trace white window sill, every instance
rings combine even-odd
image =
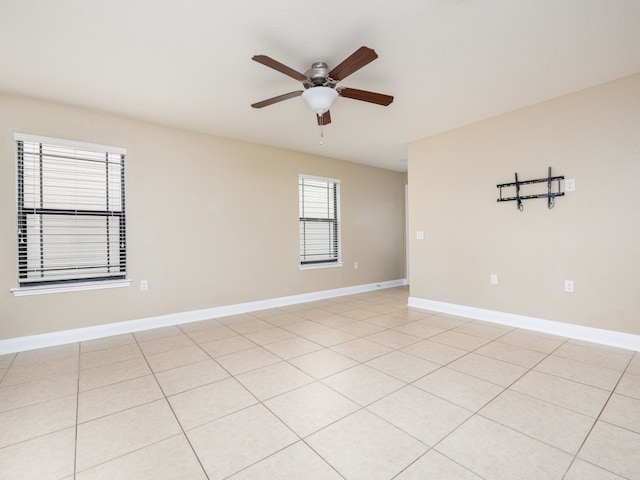
[[[310,270],[315,269],[334,268],[341,267],[343,266],[343,262],[334,262],[330,263],[326,263],[308,264],[300,265],[299,268],[301,270]]]
[[[25,296],[45,294],[92,290],[99,289],[127,287],[131,284],[131,279],[126,279],[124,280],[90,282],[83,282],[60,285],[25,287],[10,289],[14,296]]]

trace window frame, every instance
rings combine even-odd
[[[17,169],[16,174],[17,287],[11,290],[15,296],[127,286],[132,282],[127,279],[125,173],[127,150],[123,148],[20,133],[14,133]],[[28,219],[32,214],[41,218],[46,215],[50,219],[71,217],[87,219],[93,217],[105,219],[106,237],[104,249],[98,255],[105,254],[106,261],[101,268],[106,269],[108,273],[101,272],[94,275],[87,275],[86,270],[91,267],[84,265],[84,273],[56,278],[46,276],[44,249],[47,244],[41,227],[39,239],[40,254],[35,256],[36,261],[40,257],[42,280],[29,280],[28,262],[30,261],[27,229]],[[42,160],[48,156],[41,150],[43,145],[65,149],[74,149],[104,155],[105,174],[104,181],[105,208],[101,210],[92,206],[83,210],[77,202],[70,206],[52,208],[43,201],[43,188],[53,188],[53,184],[45,182],[43,172],[46,165]],[[25,198],[25,143],[38,144],[41,152],[27,155],[39,155],[39,179],[34,184],[41,192],[32,199],[40,198],[40,205],[27,206]],[[118,155],[119,171],[116,175],[119,197],[116,208],[110,206],[110,155]],[[112,230],[117,232],[117,252],[112,251]],[[82,179],[81,173],[68,174],[67,181]],[[62,269],[71,269],[80,267],[69,260]],[[77,232],[74,239],[71,234],[68,246],[77,240]],[[74,157],[69,152],[69,157],[59,157],[69,161]],[[62,228],[68,228],[70,222],[62,222]],[[111,219],[116,219],[113,226],[109,225]],[[116,257],[117,261],[111,263],[111,257]],[[113,268],[117,269],[114,274],[109,271]],[[72,189],[65,193],[75,193]],[[87,158],[80,161],[88,162]]]
[[[341,220],[341,181],[337,179],[305,174],[299,174],[298,178],[299,226],[299,254],[298,261],[300,270],[328,268],[343,267],[342,255]],[[302,188],[304,180],[327,183],[333,185],[333,218],[309,217],[303,217],[302,207],[304,200]],[[306,244],[303,243],[304,239],[303,230],[306,222],[319,223],[331,223],[333,226],[333,231],[331,244],[335,245],[335,249],[332,253],[336,258],[316,260],[303,260],[303,251],[306,250]]]

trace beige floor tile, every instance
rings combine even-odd
[[[450,368],[504,387],[508,387],[527,372],[527,369],[516,365],[480,355],[475,353],[471,353],[447,365]]]
[[[628,367],[627,368],[627,373],[629,373],[640,376],[640,352],[636,352],[634,356],[630,362]]]
[[[469,375],[444,367],[414,382],[413,385],[419,388],[456,404],[474,412],[477,411],[502,392],[504,389],[499,386]]]
[[[145,356],[147,357],[184,348],[193,346],[196,344],[186,334],[180,333],[181,334],[149,340],[139,343],[139,346]]]
[[[190,333],[215,327],[221,325],[215,317],[210,319],[192,322],[181,324],[177,327],[184,333]]]
[[[237,375],[243,373],[259,368],[280,362],[281,358],[266,350],[262,346],[249,349],[215,358],[219,364],[233,375]]]
[[[291,359],[289,362],[299,368],[306,373],[317,379],[324,378],[352,367],[359,363],[330,349],[323,349],[312,353]]]
[[[0,368],[9,368],[13,362],[17,354],[13,353],[11,354],[4,354],[0,355]],[[351,322],[351,320],[348,321]]]
[[[180,423],[185,430],[189,430],[257,403],[256,398],[249,392],[234,378],[228,378],[169,397],[169,401]]]
[[[335,328],[339,326],[348,324],[353,323],[353,318],[343,316],[338,313],[333,313],[329,316],[325,317],[316,319],[316,322],[331,328]],[[345,307],[338,306],[338,310]],[[334,310],[333,306],[330,307]]]
[[[203,361],[210,358],[208,354],[198,346],[193,345],[187,347],[160,353],[153,355],[147,356],[147,360],[151,368],[155,373]]]
[[[625,480],[619,476],[579,459],[576,459],[563,480]]]
[[[496,324],[488,324],[481,322],[474,321],[460,326],[453,329],[454,332],[463,333],[474,336],[494,340],[503,336],[510,331],[515,329],[512,327],[507,327]]]
[[[308,308],[308,309],[297,311],[297,315],[305,319],[310,320],[314,320],[326,317],[332,315],[332,312],[329,312],[320,308]]]
[[[76,480],[111,480],[116,479],[157,480],[206,480],[206,476],[184,435],[178,435],[132,452],[105,463],[76,474]]]
[[[165,395],[169,396],[212,383],[229,377],[229,374],[213,360],[210,359],[205,361],[192,364],[157,373],[156,377]]]
[[[412,386],[407,386],[370,405],[367,409],[429,446],[433,446],[471,416],[472,412],[417,388]]]
[[[230,477],[229,480],[256,480],[279,479],[330,480],[343,480],[343,478],[321,458],[303,442],[298,442]]]
[[[383,327],[389,329],[401,326],[410,323],[409,320],[388,314],[383,314],[368,318],[365,321],[369,323]],[[372,309],[377,307],[371,307]],[[373,309],[369,311],[374,311]]]
[[[12,386],[4,387],[0,387],[0,412],[6,411],[51,400],[62,397],[76,394],[78,387],[78,377],[77,373],[72,373],[55,377],[50,377],[32,382],[19,384]]]
[[[305,335],[311,333],[318,332],[326,329],[330,327],[321,323],[309,320],[303,319],[301,321],[284,326],[283,328],[292,333],[298,335]]]
[[[640,478],[640,438],[640,434],[603,422],[598,421],[578,455],[582,459],[628,479],[636,479]]]
[[[623,376],[618,384],[616,388],[616,393],[624,395],[638,399],[640,399],[640,375],[634,375],[627,372]]]
[[[560,346],[568,339],[559,337],[522,330],[515,330],[499,338],[499,342],[511,344],[543,353],[550,354]]]
[[[300,437],[305,437],[350,414],[359,409],[358,405],[321,383],[316,382],[311,384],[278,396],[266,401],[265,404],[271,411]]]
[[[532,370],[526,374],[509,388],[512,390],[517,391],[594,418],[598,417],[609,396],[607,391],[570,380]]]
[[[18,365],[12,365],[6,373],[0,385],[2,387],[41,380],[50,377],[59,376],[71,373],[76,373],[79,367],[77,355],[56,358],[41,362]]]
[[[355,320],[365,320],[373,317],[378,315],[378,314],[369,310],[365,308],[361,308],[351,309],[346,311],[341,314],[343,315],[352,318]]]
[[[338,329],[351,334],[358,337],[369,335],[385,330],[385,327],[380,326],[365,322],[355,321],[356,322],[349,323],[335,327]]]
[[[507,390],[482,409],[479,414],[496,422],[511,428],[573,455],[577,452],[595,422],[593,418],[578,413],[517,392]]]
[[[47,362],[55,359],[59,359],[65,357],[73,357],[77,358],[79,354],[79,343],[73,343],[71,344],[67,344],[21,352],[17,354],[13,362],[13,366],[25,365],[42,362]]]
[[[526,368],[532,368],[545,358],[548,354],[506,343],[498,342],[492,342],[475,351],[475,353],[499,360]]]
[[[276,327],[246,334],[245,336],[253,342],[257,344],[262,346],[276,342],[289,339],[295,337],[296,335],[282,328]]]
[[[633,351],[612,348],[600,346],[593,344],[576,344],[569,341],[558,348],[554,353],[554,355],[615,370],[622,371],[626,368],[633,355]]]
[[[316,343],[301,337],[296,337],[271,343],[263,347],[281,358],[286,360],[310,353],[322,349],[323,347]]]
[[[78,425],[77,432],[76,470],[80,472],[153,444],[181,433],[181,429],[165,399],[153,402],[95,420]]]
[[[255,348],[257,345],[244,337],[239,335],[232,337],[208,342],[200,345],[202,349],[206,351],[211,356],[214,358],[250,349]]]
[[[76,406],[77,402],[75,394],[24,407],[0,413],[0,448],[4,447],[62,430],[75,425],[76,421]]]
[[[329,328],[324,330],[303,335],[307,339],[325,347],[329,347],[356,339],[357,337],[353,335],[334,328]]]
[[[298,437],[262,405],[256,405],[187,432],[190,442],[208,475],[210,480],[218,480],[231,475],[298,441]]]
[[[246,335],[246,334],[263,330],[273,328],[273,325],[263,320],[253,317],[248,317],[247,319],[240,321],[233,321],[225,324],[230,328],[239,334]]]
[[[600,417],[600,420],[628,429],[640,434],[640,399],[633,398],[617,394],[613,394],[607,403],[605,408]]]
[[[75,448],[75,426],[63,430],[0,449],[0,479],[5,480],[58,480],[69,476],[73,476]]]
[[[78,397],[78,423],[82,423],[102,417],[163,398],[163,394],[153,375],[149,375],[80,393]]]
[[[446,330],[431,324],[426,320],[423,319],[415,321],[395,327],[394,330],[424,339],[429,338],[444,332]]]
[[[436,448],[436,450],[488,480],[561,480],[572,461],[572,456],[515,431],[479,416],[474,416],[441,442]]]
[[[424,341],[411,345],[402,349],[403,352],[408,353],[441,365],[445,365],[469,353],[465,350],[459,349],[428,340],[424,340]]]
[[[144,357],[141,355],[135,358],[88,369],[81,370],[79,374],[79,389],[81,392],[123,381],[147,375],[152,373]]]
[[[195,343],[200,344],[237,336],[238,334],[227,326],[223,325],[217,325],[205,329],[193,331],[187,331],[186,333]]]
[[[359,365],[350,369],[326,378],[321,381],[325,384],[362,406],[365,406],[402,387],[406,384],[405,383],[365,365]]]
[[[80,351],[83,353],[111,348],[135,343],[136,340],[133,334],[122,334],[82,342],[80,346]]]
[[[424,455],[400,474],[393,480],[424,480],[428,479],[455,480],[482,480],[481,478],[465,468],[442,455],[434,450],[431,450]]]
[[[394,349],[399,349],[418,342],[422,340],[421,338],[411,335],[393,330],[386,330],[369,336],[365,337],[366,340],[372,341]]]
[[[429,449],[424,445],[368,411],[361,410],[308,437],[305,441],[342,475],[351,480],[384,480],[392,478]]]
[[[274,326],[281,327],[293,324],[302,321],[301,317],[294,314],[283,311],[280,311],[279,313],[271,316],[265,319],[264,320]],[[322,321],[326,321],[323,318]]]
[[[260,400],[263,401],[273,397],[300,387],[314,381],[314,379],[299,369],[286,362],[282,362],[258,369],[236,376],[236,379],[241,383],[254,395]]]
[[[407,308],[407,306],[395,312],[392,312],[391,315],[395,316],[408,321],[415,321],[423,319],[432,316],[436,313],[424,310]],[[406,305],[406,299],[405,302]]]
[[[383,372],[407,383],[412,382],[440,368],[440,365],[400,351],[394,351],[379,357],[378,357],[365,364]]]
[[[581,383],[612,391],[623,374],[619,371],[610,369],[570,359],[560,357],[551,355],[535,367],[535,370],[575,381]]]
[[[358,339],[333,346],[331,349],[339,353],[359,362],[365,362],[390,352],[393,350],[386,346],[361,338]]]
[[[177,326],[168,326],[164,327],[141,331],[133,334],[138,342],[143,342],[166,337],[183,334],[182,330]]]
[[[490,342],[491,341],[485,338],[452,331],[450,330],[434,336],[429,340],[459,349],[465,350],[470,352]]]
[[[430,325],[434,326],[448,330],[456,328],[473,321],[471,319],[444,314],[439,313],[428,317],[426,320]]]
[[[142,352],[137,344],[129,344],[121,346],[83,353],[80,356],[80,368],[83,369],[93,368],[120,362],[127,360],[144,357],[143,356]]]

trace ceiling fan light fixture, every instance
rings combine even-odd
[[[339,95],[337,91],[331,87],[319,86],[306,89],[302,94],[302,98],[317,115],[321,115],[327,112]]]

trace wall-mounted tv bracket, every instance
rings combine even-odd
[[[552,168],[548,167],[548,177],[533,180],[519,181],[517,171],[515,174],[515,182],[500,184],[496,185],[500,190],[500,196],[496,202],[516,201],[517,207],[520,211],[524,211],[523,200],[534,198],[548,198],[548,208],[550,209],[555,206],[555,198],[558,196],[564,196],[564,192],[561,191],[561,185],[560,181],[564,180],[564,176],[552,176]],[[523,185],[536,184],[538,183],[547,183],[547,193],[523,195],[520,194],[520,187]],[[510,187],[515,187],[515,196],[509,197],[503,197],[503,188],[507,188]],[[557,191],[553,192],[553,182],[557,182]]]

